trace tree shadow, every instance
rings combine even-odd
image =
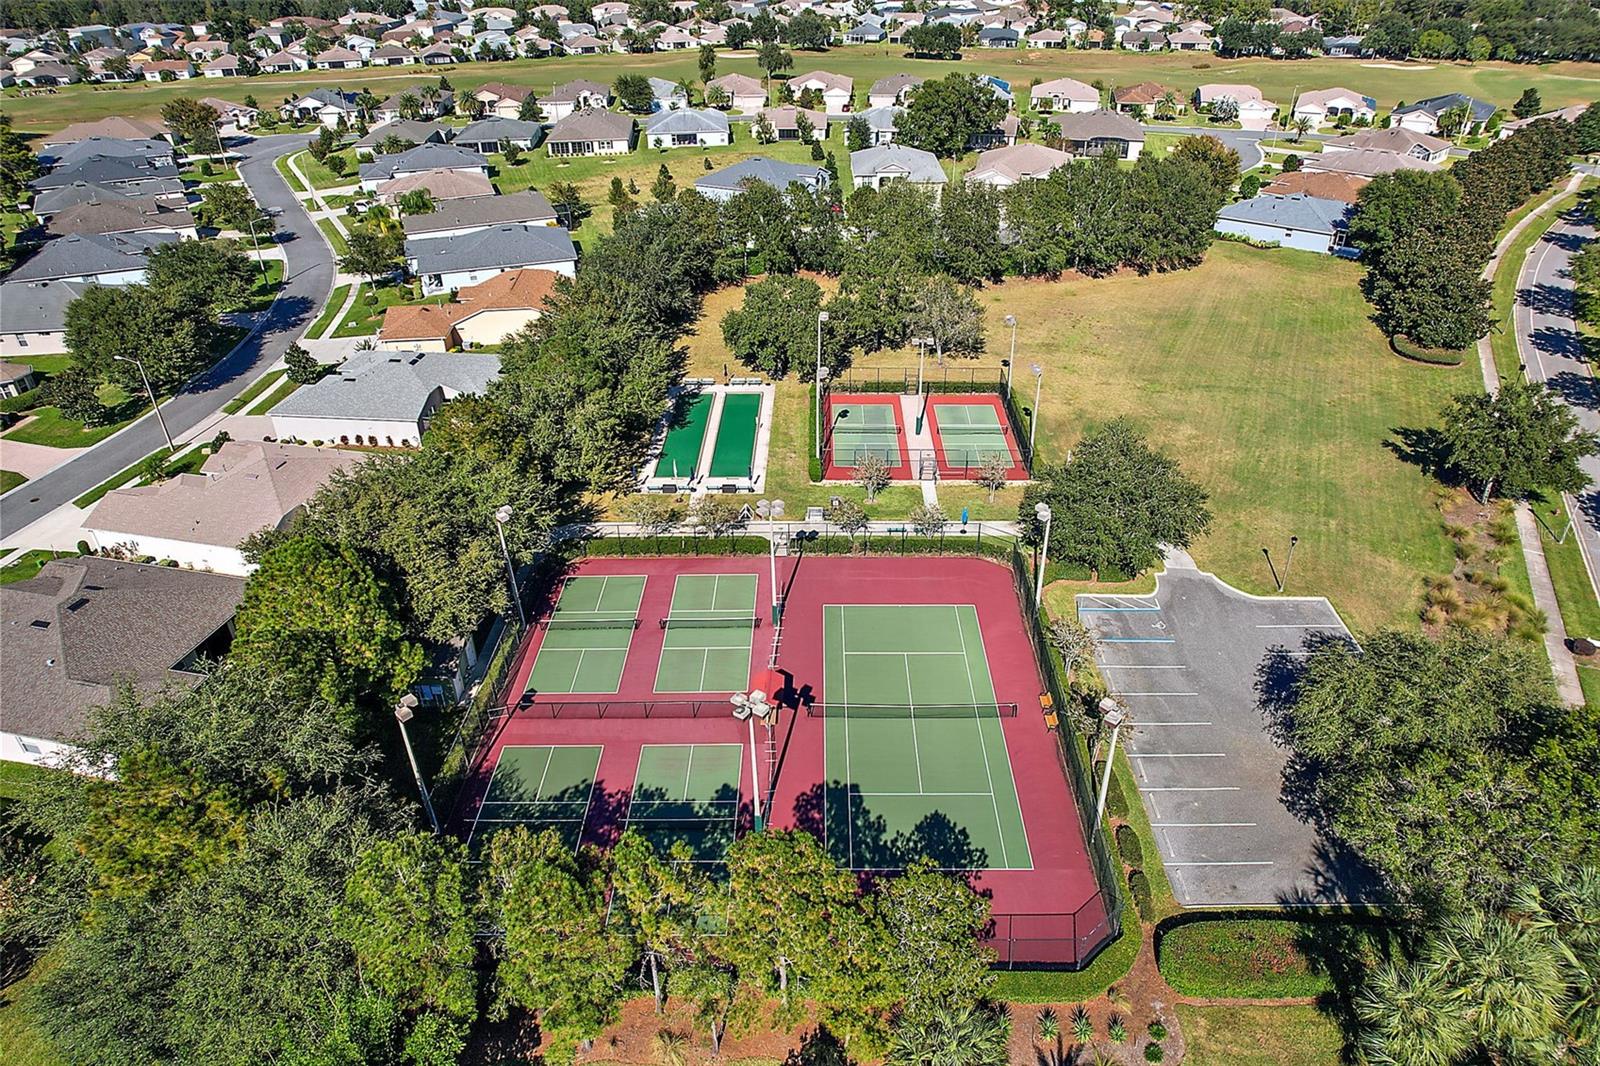
[[[1418,467],[1424,474],[1451,485],[1460,484],[1448,462],[1448,448],[1441,431],[1433,427],[1395,427],[1391,429],[1393,437],[1382,445],[1404,462]]]
[[[1581,374],[1575,371],[1562,371],[1545,380],[1546,385],[1566,402],[1570,406],[1593,410],[1600,409],[1600,392],[1597,392],[1594,381],[1588,374]],[[1573,338],[1575,347],[1582,348],[1581,342],[1574,333]],[[1573,358],[1583,358],[1574,354]]]
[[[1533,330],[1529,337],[1530,344],[1540,353],[1554,357],[1579,361],[1586,359],[1587,349],[1581,336],[1575,329],[1560,327],[1541,327]]]
[[[1565,286],[1541,282],[1519,288],[1516,294],[1516,301],[1519,306],[1526,307],[1533,313],[1569,316],[1573,307],[1572,290]]]
[[[783,1066],[854,1066],[844,1043],[824,1026],[819,1025],[804,1033],[799,1048],[792,1049],[784,1060]]]

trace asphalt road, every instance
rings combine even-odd
[[[1264,155],[1258,143],[1263,139],[1285,136],[1282,131],[1255,131],[1227,128],[1180,126],[1162,124],[1144,124],[1145,133],[1156,133],[1186,135],[1210,135],[1239,153],[1241,174],[1263,163]]]
[[[278,235],[287,256],[284,288],[259,330],[221,361],[192,380],[180,393],[162,405],[162,414],[175,438],[208,419],[261,375],[306,329],[329,297],[335,272],[332,254],[274,166],[276,159],[304,146],[304,135],[281,135],[261,138],[241,145],[240,173],[263,208],[279,210]],[[73,460],[0,496],[0,537],[8,537],[162,447],[165,441],[153,413],[147,415]]]
[[[1569,210],[1531,249],[1520,269],[1513,317],[1519,356],[1531,380],[1544,382],[1562,397],[1586,430],[1600,432],[1600,395],[1574,317],[1574,295],[1570,274],[1570,261],[1586,242],[1596,239],[1595,223],[1578,209]],[[1568,503],[1592,579],[1600,563],[1600,456],[1587,456],[1581,464],[1591,484]],[[1600,637],[1600,634],[1572,633],[1571,637]]]

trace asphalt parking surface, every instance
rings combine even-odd
[[[1293,662],[1318,640],[1351,638],[1326,598],[1251,597],[1200,571],[1169,565],[1150,596],[1079,595],[1079,616],[1100,638],[1099,664],[1108,685],[1131,714],[1133,726],[1121,735],[1175,895],[1183,906],[1326,905],[1372,899],[1371,879],[1350,852],[1324,839],[1309,822],[1290,810],[1295,801],[1284,781],[1285,753],[1270,736],[1257,693],[1258,678],[1267,662]]]

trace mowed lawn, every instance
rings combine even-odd
[[[1176,1007],[1186,1043],[1185,1066],[1335,1066],[1342,1062],[1343,1039],[1336,1024],[1315,1006],[1197,1006],[1179,1003]]]

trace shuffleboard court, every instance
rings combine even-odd
[[[710,477],[753,477],[753,464],[762,396],[758,393],[730,391],[724,394],[720,421],[708,472]]]
[[[689,744],[643,744],[627,816],[627,827],[638,831],[664,855],[680,842],[687,847],[692,862],[723,862],[734,840],[739,806],[739,788],[742,748],[739,744],[693,743]]]
[[[638,611],[647,578],[639,575],[576,576],[565,583],[554,611],[544,623],[545,631],[526,689],[536,693],[613,693],[618,692],[630,644],[638,622]]]
[[[825,605],[823,609],[826,714],[825,745],[828,845],[837,862],[852,869],[897,869],[924,855],[945,869],[1032,869],[1032,860],[976,609],[973,605]]]
[[[841,467],[852,467],[858,465],[862,457],[870,454],[880,456],[890,467],[899,466],[904,460],[894,406],[890,403],[845,403],[829,405],[831,464]]]
[[[526,825],[533,833],[553,828],[575,851],[579,843],[594,787],[602,749],[600,745],[508,745],[500,750],[487,790],[468,838],[468,847],[479,851],[492,833],[516,825]]]
[[[709,393],[702,393],[693,397],[682,407],[680,419],[668,429],[655,470],[655,476],[664,478],[689,479],[696,475],[715,397]]]
[[[940,402],[929,409],[946,464],[953,466],[980,466],[988,457],[997,455],[1007,460],[1008,465],[1014,460],[1013,452],[998,412],[992,404]]]
[[[756,613],[757,577],[752,574],[681,574],[676,577],[669,615],[662,621],[665,631],[654,691],[664,693],[733,692],[743,690],[748,684],[754,631],[760,620]]]

